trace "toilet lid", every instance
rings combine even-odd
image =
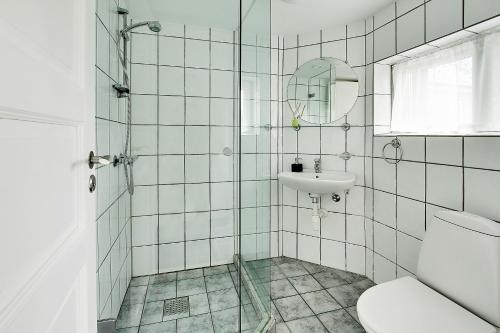
[[[357,310],[360,321],[367,331],[371,333],[441,333],[445,332],[462,333],[493,333],[497,332],[495,327],[415,279],[410,277],[406,277],[378,285],[367,290],[359,299],[357,305]]]

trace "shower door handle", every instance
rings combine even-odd
[[[100,156],[95,155],[93,151],[89,152],[88,163],[90,169],[93,169],[95,165],[108,165],[112,163],[113,161],[112,157],[110,155]]]

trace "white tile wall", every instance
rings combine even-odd
[[[375,61],[378,61],[394,55],[396,52],[396,25],[394,21],[393,21],[374,31],[374,57]]]
[[[426,3],[426,40],[430,41],[459,30],[463,27],[462,23],[463,13],[462,0],[433,0]],[[446,16],[446,20],[442,19]]]
[[[366,201],[366,258],[367,276],[373,276],[375,282],[380,283],[399,277],[415,275],[419,249],[425,234],[426,226],[430,223],[435,213],[440,210],[466,210],[500,222],[500,215],[497,211],[494,192],[500,185],[500,141],[498,137],[424,136],[400,136],[404,151],[403,160],[396,166],[390,165],[381,159],[382,147],[394,137],[376,136],[371,140],[367,137],[365,151],[370,152],[369,146],[373,145],[372,172],[374,192],[369,186],[365,191]],[[388,7],[367,20],[367,27],[375,26],[374,34],[368,33],[367,40],[367,93],[367,101],[374,100],[375,116],[370,105],[366,105],[367,119],[374,119],[374,125],[386,125],[389,110],[390,91],[386,75],[379,75],[387,67],[369,63],[372,58],[375,62],[410,48],[417,47],[403,54],[408,55],[432,46],[425,46],[425,41],[438,40],[432,45],[442,45],[441,39],[451,40],[448,34],[499,15],[500,7],[496,1],[485,1],[480,4],[472,0],[461,1],[457,0],[398,0],[395,5],[397,17],[394,16],[393,6]],[[367,133],[378,133],[386,128],[377,126],[372,132],[367,126]],[[468,31],[462,31],[460,36],[470,35]],[[393,22],[398,24],[394,30]],[[372,213],[375,223],[370,217]]]
[[[398,0],[396,4],[397,12],[397,16],[400,16],[419,6],[423,5],[425,0]]]
[[[427,171],[426,183],[427,189],[427,201],[436,205],[445,207],[457,210],[461,210],[463,205],[463,169],[459,167],[455,167],[439,165],[427,164]]]
[[[283,65],[281,73],[281,94],[278,108],[279,112],[278,123],[279,128],[278,141],[274,143],[278,152],[278,171],[290,171],[290,165],[296,157],[302,158],[305,169],[312,169],[314,165],[314,158],[321,157],[323,170],[344,170],[353,172],[358,176],[356,187],[351,190],[349,196],[343,196],[341,202],[335,203],[326,195],[321,200],[321,206],[329,211],[327,217],[322,219],[321,230],[315,231],[312,227],[312,208],[311,200],[307,195],[279,185],[280,220],[279,227],[280,246],[278,250],[279,254],[342,269],[346,269],[365,274],[365,231],[364,227],[365,173],[365,98],[365,22],[357,22],[346,26],[336,27],[310,33],[286,37],[280,40],[280,56],[278,62]],[[354,68],[361,82],[358,103],[348,115],[331,124],[321,126],[302,122],[302,128],[298,133],[290,127],[291,113],[286,101],[286,87],[289,79],[299,64],[321,56],[337,58],[346,61]],[[338,156],[346,151],[356,156],[346,162]],[[351,123],[351,129],[346,133],[340,126],[345,122]]]
[[[120,307],[131,277],[131,230],[130,197],[126,191],[124,178],[123,169],[110,166],[98,167],[97,174],[97,214],[96,218],[97,230],[97,270],[96,274],[97,284],[97,319],[117,317]],[[116,12],[118,1],[112,0],[101,0],[97,2],[96,12],[97,37],[96,74],[96,135],[97,153],[111,156],[120,154],[124,148],[125,110],[124,104],[119,102],[112,88],[113,84],[117,83],[120,69],[117,57],[116,41],[119,24]],[[139,165],[139,181],[148,182],[141,175],[146,165]],[[142,242],[148,235],[139,235],[138,242]]]
[[[404,15],[399,17],[397,21],[397,27],[398,31],[397,36],[397,53],[402,52],[424,43],[425,41],[425,32],[424,28],[425,20],[425,13],[424,6],[420,6],[420,7]],[[399,3],[397,7],[399,8]]]
[[[480,6],[476,1],[472,0],[464,0],[464,25],[467,27],[490,18],[495,15],[500,14],[500,2],[493,0],[485,0],[481,1]]]
[[[207,28],[187,26],[162,22],[163,28],[161,35],[140,33],[132,33],[132,70],[131,79],[133,107],[132,153],[139,155],[134,170],[136,181],[136,191],[132,199],[133,229],[133,276],[139,276],[232,262],[234,238],[233,187],[233,158],[221,155],[225,146],[233,149],[233,78],[234,54],[233,32],[213,31]]]

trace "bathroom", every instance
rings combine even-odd
[[[0,332],[92,332],[105,333],[262,332],[285,333],[500,332],[500,213],[497,196],[500,186],[500,105],[493,78],[500,76],[500,3],[496,0],[221,0],[142,0],[54,0],[49,4],[1,0],[1,33],[0,145],[9,159],[2,167],[0,219],[6,229],[0,237],[2,260],[0,299]]]

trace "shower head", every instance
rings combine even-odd
[[[147,25],[149,29],[153,32],[157,33],[161,31],[162,27],[159,21],[146,21],[145,22],[141,22],[133,24],[128,26],[122,30],[121,29],[121,34],[123,37],[128,39],[128,32],[136,28]]]

